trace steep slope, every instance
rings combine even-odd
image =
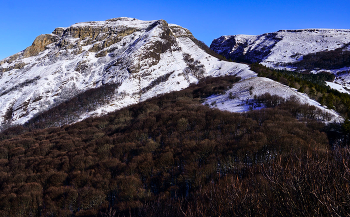
[[[106,93],[94,96],[100,99],[85,98],[86,103],[91,105],[84,111],[77,111],[61,124],[76,122],[90,116],[103,114],[144,100],[162,93],[180,90],[187,87],[192,83],[196,83],[200,79],[208,76],[237,75],[244,78],[255,76],[247,65],[225,62],[210,55],[198,46],[198,42],[188,30],[177,25],[169,24],[163,20],[151,21],[143,21],[131,18],[117,18],[105,21],[79,23],[66,28],[56,28],[52,34],[41,35],[36,38],[32,45],[23,51],[5,59],[0,62],[0,121],[1,125],[12,124],[22,124],[40,113],[89,90],[93,92],[107,85],[111,86]]]
[[[281,30],[277,32],[264,34],[256,36],[243,35],[223,36],[213,41],[210,47],[218,53],[223,55],[227,58],[236,61],[249,62],[251,63],[258,62],[266,66],[277,69],[300,70],[310,71],[315,73],[321,71],[326,71],[334,73],[337,75],[335,82],[349,88],[349,84],[350,54],[349,50],[350,36],[350,30],[330,29],[305,29],[303,30]]]

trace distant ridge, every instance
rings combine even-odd
[[[242,35],[222,36],[212,41],[210,48],[216,52],[234,61],[250,63],[260,63],[263,65],[277,69],[281,69],[307,71],[314,73],[325,71],[336,74],[336,78],[335,83],[339,84],[346,88],[350,89],[349,81],[350,81],[349,73],[350,67],[350,29],[318,29],[285,30],[280,30],[276,32],[253,36]]]

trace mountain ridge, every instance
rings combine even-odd
[[[229,59],[240,62],[255,63],[259,63],[270,68],[297,71],[301,71],[314,73],[323,72],[328,72],[336,75],[335,83],[349,89],[350,85],[349,81],[350,60],[340,60],[341,57],[346,58],[350,55],[349,51],[350,45],[350,29],[301,29],[299,30],[280,30],[276,32],[263,34],[254,36],[250,35],[240,35],[222,36],[214,40],[210,46],[213,50]],[[326,60],[328,60],[326,65],[321,62]]]
[[[350,43],[350,29],[301,29],[297,30],[280,30],[275,32],[258,35],[245,35],[241,34],[237,35],[227,35],[214,39],[210,47],[215,51],[233,60],[240,57],[242,58],[251,52],[263,53],[259,61],[247,58],[244,60],[254,62],[261,62],[264,66],[277,67],[279,63],[291,63],[297,61],[303,55],[311,53],[314,51],[321,51],[334,50],[346,46]],[[241,53],[238,53],[241,49],[245,51]]]
[[[36,38],[31,46],[23,51],[2,60],[0,66],[1,77],[0,82],[0,102],[3,106],[0,110],[0,123],[5,124],[23,124],[35,115],[47,110],[88,90],[100,87],[107,84],[116,84],[117,88],[106,104],[97,105],[86,114],[75,114],[74,122],[78,121],[90,116],[97,116],[144,100],[159,94],[183,89],[202,78],[207,76],[238,75],[242,77],[251,77],[257,75],[246,65],[222,61],[208,54],[210,50],[193,37],[189,30],[174,24],[168,24],[165,20],[144,21],[124,17],[107,20],[79,23],[66,28],[60,27],[55,29],[51,34],[41,35]]]

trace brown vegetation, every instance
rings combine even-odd
[[[245,216],[249,215],[272,216],[288,215],[295,216],[349,215],[349,158],[350,153],[348,148],[330,149],[324,124],[314,119],[313,115],[300,116],[301,112],[296,112],[301,105],[296,101],[287,101],[273,104],[270,108],[238,114],[214,110],[200,104],[202,97],[225,92],[238,78],[232,76],[224,78],[209,78],[182,91],[167,94],[121,110],[99,118],[91,118],[73,125],[56,128],[38,129],[19,127],[10,129],[0,134],[0,216]],[[313,112],[312,107],[302,107],[302,111],[312,110],[308,114]],[[261,102],[269,100],[269,96],[259,98]],[[45,117],[51,117],[48,112]]]

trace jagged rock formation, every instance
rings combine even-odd
[[[81,108],[79,112],[73,111],[69,119],[60,121],[57,125],[76,122],[90,116],[103,114],[142,101],[160,94],[185,88],[206,76],[217,76],[235,74],[244,78],[256,76],[246,65],[222,61],[208,54],[210,50],[203,49],[203,45],[193,37],[190,31],[177,25],[169,24],[163,20],[151,21],[143,21],[131,18],[117,18],[104,21],[79,23],[66,28],[56,28],[52,34],[41,35],[36,38],[32,45],[23,51],[5,59],[0,62],[0,121],[1,125],[10,124],[22,124],[40,113],[89,90],[94,90],[110,84],[114,87],[102,95],[92,94],[95,98],[83,99],[92,105]]]

